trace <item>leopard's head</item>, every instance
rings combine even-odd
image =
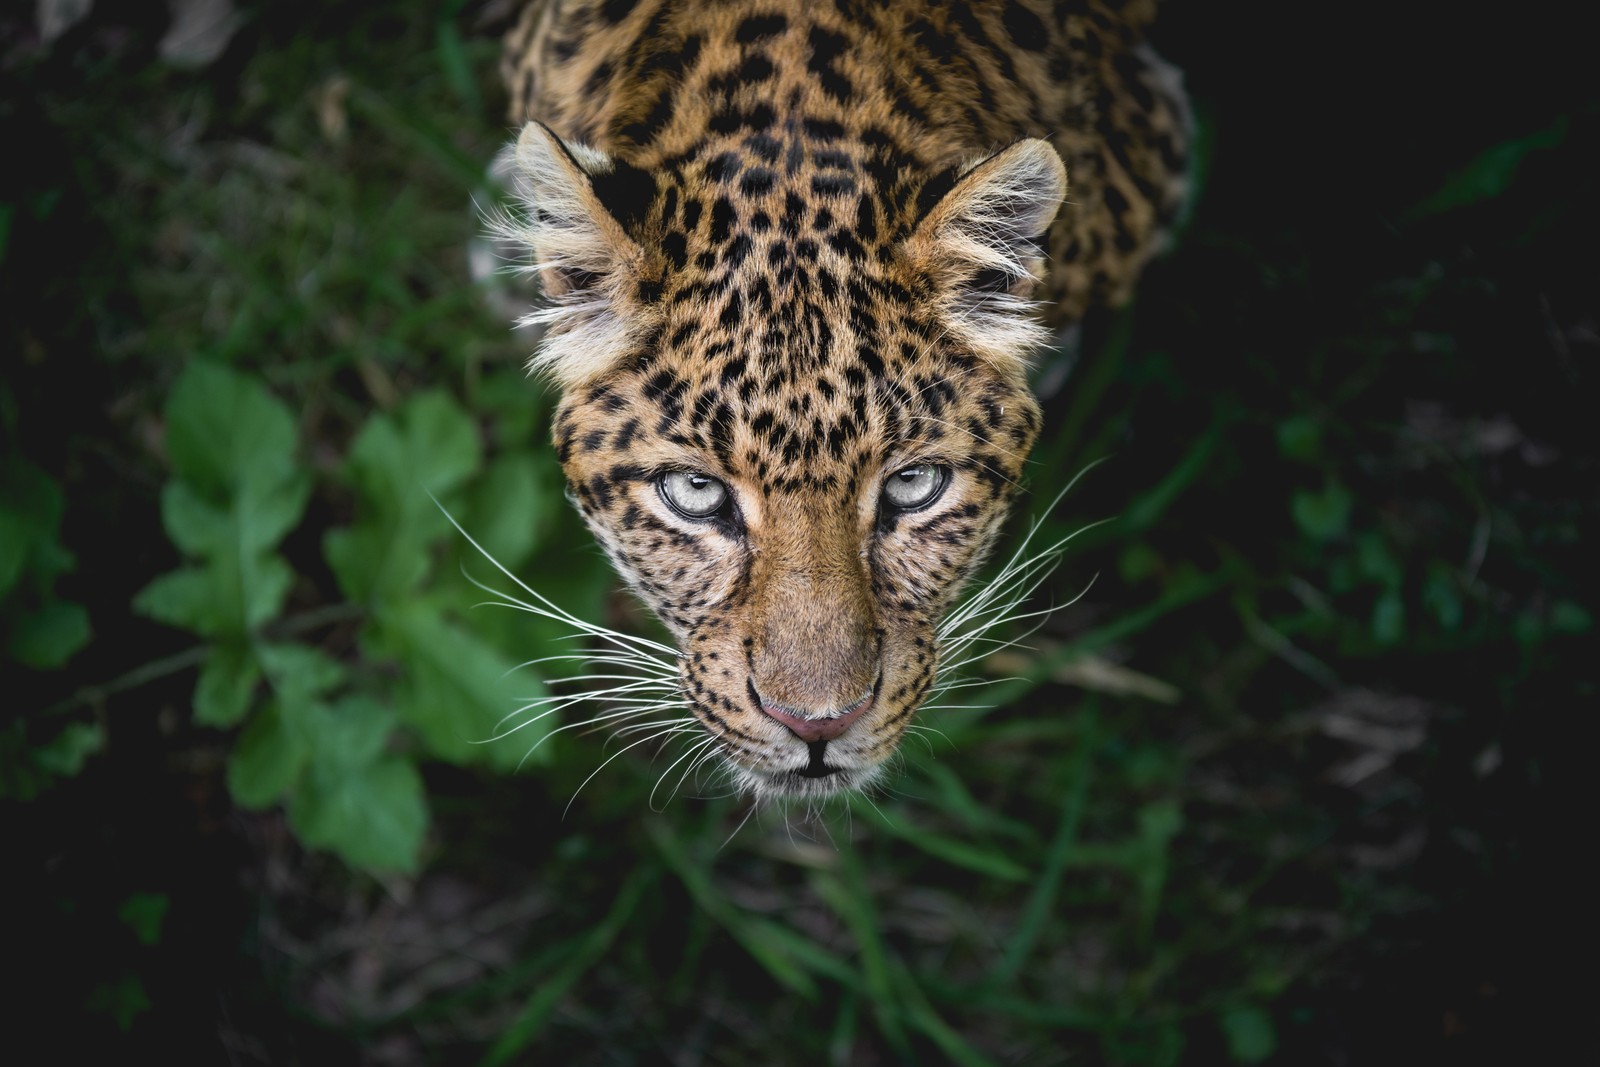
[[[1065,195],[1065,169],[1047,142],[1027,139],[982,160],[920,170],[865,146],[751,135],[647,170],[564,140],[537,123],[528,125],[513,150],[523,211],[507,231],[528,246],[548,305],[529,317],[547,328],[533,365],[560,389],[553,436],[574,500],[617,569],[675,636],[681,695],[746,790],[762,795],[823,795],[872,783],[899,743],[942,668],[938,624],[997,536],[1041,421],[1026,381],[1026,355],[1042,338],[1028,301],[1041,269],[1039,243]]]

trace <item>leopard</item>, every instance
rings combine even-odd
[[[876,786],[948,664],[946,620],[1000,536],[1043,422],[1029,379],[1036,353],[1095,308],[1125,304],[1145,267],[1168,241],[1188,198],[1193,125],[1181,77],[1148,43],[1154,0],[533,0],[507,33],[501,66],[517,136],[505,155],[515,198],[499,226],[541,291],[522,321],[543,332],[528,365],[556,394],[550,433],[572,500],[613,566],[671,634],[670,687],[706,757],[718,756],[736,791],[759,798],[825,798]]]

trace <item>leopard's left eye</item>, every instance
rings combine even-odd
[[[707,518],[718,512],[726,502],[728,495],[726,486],[720,481],[708,475],[696,472],[672,471],[662,476],[659,481],[660,491],[670,506],[686,517],[696,519]]]
[[[930,464],[915,464],[890,475],[883,485],[883,497],[888,504],[897,510],[906,511],[916,510],[933,502],[941,493],[949,481],[949,471],[946,467]]]

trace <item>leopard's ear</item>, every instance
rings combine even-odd
[[[1035,313],[1031,295],[1042,277],[1044,237],[1067,194],[1067,173],[1055,149],[1043,139],[1028,139],[930,184],[923,198],[938,197],[920,221],[905,246],[912,262],[931,282],[946,328],[986,358],[1008,368],[1023,369],[1030,351],[1050,337]]]
[[[653,273],[646,253],[629,232],[643,221],[656,192],[652,175],[594,149],[564,140],[540,122],[530,122],[510,149],[515,209],[492,223],[499,237],[527,250],[532,262],[525,269],[537,274],[545,304],[521,318],[521,324],[546,326],[538,352],[529,360],[530,371],[546,375],[566,390],[605,373],[634,351],[641,339],[650,333],[658,312],[653,303]]]

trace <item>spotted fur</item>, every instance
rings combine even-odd
[[[1142,42],[1153,0],[871,3],[867,0],[548,0],[531,4],[508,41],[504,68],[520,133],[512,167],[523,207],[501,229],[528,249],[546,301],[528,317],[546,331],[533,365],[561,390],[553,437],[575,501],[611,559],[679,642],[682,690],[746,788],[759,793],[815,795],[868,784],[895,749],[940,669],[936,625],[995,539],[1041,423],[1025,378],[1033,349],[1093,304],[1124,300],[1183,202],[1187,124],[1179,80]],[[686,517],[661,486],[669,472],[706,473],[729,488],[727,507],[705,518]],[[885,480],[920,464],[945,472],[943,492],[919,510],[895,510],[883,498]]]

